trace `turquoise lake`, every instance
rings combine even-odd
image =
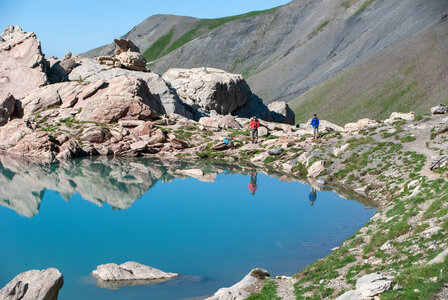
[[[31,269],[58,268],[64,276],[64,284],[58,299],[201,299],[212,294],[220,288],[233,285],[240,280],[254,267],[266,268],[273,276],[294,274],[307,265],[331,252],[332,248],[339,245],[367,222],[376,211],[354,200],[346,200],[333,191],[315,191],[315,198],[310,196],[311,186],[295,181],[287,181],[278,174],[266,174],[233,165],[177,162],[171,163],[147,159],[82,159],[60,163],[32,163],[0,157],[0,288],[18,274]],[[112,262],[120,264],[127,261],[134,261],[166,271],[180,273],[179,278],[153,285],[139,286],[125,286],[115,290],[97,287],[97,280],[90,275],[97,265]],[[195,178],[179,174],[190,169],[200,169],[203,173]]]

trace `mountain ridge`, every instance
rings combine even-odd
[[[155,31],[148,37],[143,34],[142,23],[125,36],[132,40],[132,33],[139,32],[142,42],[136,41],[143,54],[163,37],[168,39],[169,31],[174,30],[168,42],[164,41],[149,66],[154,71],[161,74],[171,68],[215,67],[230,72],[243,74],[253,91],[267,103],[278,100],[293,101],[311,89],[348,69],[363,63],[389,48],[435,25],[443,13],[448,11],[448,2],[441,0],[426,2],[419,0],[352,0],[348,1],[316,0],[294,0],[287,4],[269,10],[235,16],[229,21],[212,28],[206,28],[190,39],[183,38],[187,33],[201,25],[204,19],[187,19],[180,17],[173,22],[173,16],[150,28]],[[183,22],[187,25],[180,29],[176,22]],[[180,46],[167,51],[176,41]],[[151,17],[144,21],[155,23],[155,17]],[[215,22],[221,19],[206,19]],[[92,57],[93,52],[87,52]]]

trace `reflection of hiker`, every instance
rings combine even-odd
[[[250,180],[249,189],[251,191],[252,195],[254,195],[256,190],[257,190],[257,183],[256,185],[257,179],[257,173],[255,171],[251,171],[251,176]]]
[[[316,114],[314,114],[314,117],[311,122],[311,126],[313,127],[313,140],[315,140],[319,138],[319,119],[318,119]]]
[[[317,199],[317,194],[315,189],[313,188],[312,188],[310,193],[309,196],[309,200],[312,207],[314,203]]]
[[[228,138],[224,138],[224,140],[223,140],[227,147],[230,148],[234,146],[234,145],[233,141],[229,140]]]
[[[257,118],[256,117],[252,117],[254,118],[251,118],[250,127],[251,129],[252,143],[257,143],[258,141],[258,129],[260,126],[260,124]]]

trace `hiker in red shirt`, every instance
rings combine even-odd
[[[257,118],[255,117],[254,117],[252,118],[251,119],[250,127],[251,129],[252,143],[255,143],[255,145],[258,141],[258,129],[260,126],[260,124]]]

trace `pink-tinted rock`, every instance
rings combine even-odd
[[[40,41],[36,37],[35,33],[25,33],[18,31],[11,34],[11,39],[5,41],[0,44],[0,99],[4,98],[10,93],[17,99],[21,99],[30,91],[49,82],[45,72],[46,64],[41,49]]]
[[[48,85],[38,88],[30,92],[22,101],[23,114],[24,118],[28,119],[35,113],[55,106],[70,107],[74,105],[78,100],[78,96],[81,92],[83,86],[76,82],[65,82]]]
[[[120,76],[109,81],[107,87],[98,90],[95,94],[84,100],[78,102],[75,108],[82,108],[81,113],[76,117],[82,121],[89,121],[94,122],[109,123],[117,121],[121,119],[138,120],[146,120],[158,117],[157,111],[161,106],[160,102],[157,102],[152,96],[145,81],[139,78],[124,76]]]
[[[17,145],[7,150],[7,153],[11,155],[25,157],[35,157],[52,159],[55,158],[58,149],[57,149],[54,138],[49,135],[47,132],[33,132],[23,137],[17,144]]]
[[[110,134],[106,129],[102,127],[97,126],[95,127],[91,127],[84,130],[81,137],[81,140],[87,141],[91,143],[102,143],[107,139],[109,138]]]
[[[170,141],[171,146],[175,149],[181,150],[189,147],[189,145],[188,143],[177,138],[173,135],[171,135],[173,134],[169,135]]]
[[[27,124],[21,119],[15,119],[10,121],[5,125],[0,128],[0,150],[5,150],[17,144],[21,138],[27,134],[33,131],[25,125]]]
[[[165,142],[166,140],[166,138],[162,130],[161,129],[157,129],[152,132],[151,136],[148,141],[148,144],[153,145]]]

